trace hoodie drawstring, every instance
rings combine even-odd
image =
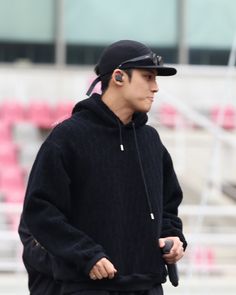
[[[124,149],[122,134],[122,129],[120,128],[122,128],[120,123],[118,119],[117,120],[117,121],[119,129],[120,144],[120,148],[123,153]]]
[[[141,159],[139,147],[136,133],[135,124],[136,123],[132,122],[133,132],[134,134],[135,144],[137,152],[139,164],[140,169],[143,182],[144,185],[146,198],[149,209],[150,215],[151,220],[154,220],[155,218],[152,207],[148,190],[147,183],[145,177],[144,171]],[[119,129],[120,147],[120,149],[123,153],[124,149],[122,134],[122,127],[118,119],[117,120],[117,121]]]
[[[134,135],[135,143],[138,157],[140,169],[144,186],[145,187],[146,199],[148,204],[151,220],[154,220],[155,218],[152,208],[151,202],[150,200],[150,196],[148,190],[147,183],[145,177],[144,171],[141,159],[140,152],[137,139],[136,131],[135,127],[135,123],[133,121],[132,124]]]

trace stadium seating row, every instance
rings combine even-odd
[[[33,101],[26,105],[16,101],[4,101],[0,106],[0,120],[15,124],[17,122],[27,120],[31,122],[37,126],[41,128],[50,129],[54,125],[69,116],[73,107],[74,103],[73,101],[62,102],[55,105],[51,105],[44,101]],[[209,112],[209,116],[212,121],[213,122],[226,129],[231,130],[236,128],[236,107],[230,105],[225,106],[214,106]],[[177,110],[174,106],[167,104],[162,104],[158,109],[157,114],[160,125],[168,127],[173,128],[181,124],[186,124],[186,120]]]
[[[12,124],[23,121],[29,121],[41,128],[46,128],[46,129],[50,128],[59,121],[61,121],[66,118],[70,115],[74,104],[72,101],[64,102],[59,103],[53,106],[48,103],[44,101],[33,101],[26,105],[16,101],[4,101],[0,106],[0,120]]]
[[[229,105],[225,106],[215,106],[210,110],[208,115],[210,118],[212,122],[221,127],[228,130],[232,130],[236,129],[236,107]],[[175,128],[176,126],[180,126],[182,125],[187,126],[191,125],[191,127],[197,127],[196,125],[192,125],[191,122],[187,122],[185,118],[180,114],[174,106],[166,104],[162,104],[164,105],[161,105],[158,111],[158,120],[161,126],[165,126],[171,128]]]

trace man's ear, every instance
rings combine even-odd
[[[123,82],[123,75],[122,71],[118,70],[115,70],[113,73],[115,81],[118,82]]]

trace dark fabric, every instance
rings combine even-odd
[[[29,231],[23,219],[21,218],[19,229],[19,233],[23,246],[23,261],[26,269],[28,273],[28,287],[31,295],[53,295],[51,294],[62,295],[62,284],[54,280],[53,275],[53,271],[52,267],[54,263],[53,262],[55,258],[41,247],[34,238]]]
[[[74,293],[71,293],[71,295],[163,295],[163,289],[161,285],[159,285],[149,290],[141,291],[128,292],[110,291],[89,290],[86,290]]]
[[[169,153],[163,145],[156,130],[146,124],[147,114],[136,113],[133,117],[133,122],[125,125],[115,116],[101,100],[99,95],[95,94],[90,98],[81,102],[75,107],[72,117],[58,125],[51,133],[42,146],[37,156],[30,175],[24,204],[23,219],[30,233],[46,253],[50,254],[52,277],[56,280],[61,282],[64,292],[74,292],[86,289],[127,291],[151,289],[154,285],[165,282],[167,273],[158,242],[159,237],[171,235],[179,236],[186,248],[186,242],[182,233],[182,224],[177,215],[177,209],[182,199],[182,192],[175,174]],[[94,264],[103,257],[107,257],[119,271],[113,280],[106,279],[93,281],[89,278],[88,274]],[[134,136],[133,123],[135,127],[138,146],[149,195],[155,219],[151,220]],[[124,151],[119,150],[121,137],[124,147]]]
[[[60,283],[55,281],[52,277],[50,277],[40,274],[42,273],[36,272],[34,275],[32,271],[30,271],[29,274],[30,274],[29,277],[30,278],[29,285],[30,295],[64,295],[64,293],[62,293],[62,287]]]

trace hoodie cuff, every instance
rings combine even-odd
[[[87,264],[85,268],[85,271],[86,275],[90,275],[89,274],[92,268],[100,259],[105,258],[109,259],[108,256],[101,252],[99,253],[92,258]]]

